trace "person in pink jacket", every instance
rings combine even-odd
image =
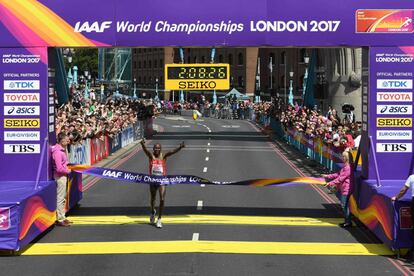
[[[70,226],[71,222],[66,218],[65,213],[65,205],[67,189],[67,177],[71,170],[67,167],[68,163],[68,160],[66,152],[66,148],[69,143],[69,138],[64,132],[60,132],[57,137],[57,144],[52,147],[52,154],[53,164],[54,178],[57,183],[57,210],[56,208],[57,216],[57,220],[56,225],[61,226]]]
[[[352,167],[353,159],[352,155],[350,151],[345,151],[342,153],[342,157],[344,164],[343,168],[337,173],[331,174],[322,174],[322,178],[323,177],[331,181],[325,184],[330,187],[335,187],[340,194],[340,198],[341,204],[343,211],[345,220],[344,223],[339,224],[340,227],[346,228],[352,226],[351,215],[348,204],[349,202],[349,198],[352,192],[353,188],[353,176]]]

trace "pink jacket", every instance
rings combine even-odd
[[[57,144],[52,147],[52,155],[54,172],[54,176],[57,177],[66,176],[70,171],[67,166],[68,162],[66,152],[64,148],[59,144]]]
[[[329,179],[334,179],[328,183],[329,186],[333,186],[335,185],[342,195],[348,195],[352,192],[353,184],[353,176],[351,166],[347,164],[337,173],[327,175],[328,180]]]

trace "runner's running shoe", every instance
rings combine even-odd
[[[157,228],[162,228],[162,224],[161,219],[158,219],[156,225]]]
[[[151,214],[150,219],[150,224],[155,224],[155,219],[156,211],[155,211]]]

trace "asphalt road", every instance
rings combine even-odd
[[[101,180],[86,192],[80,206],[71,212],[69,217],[76,222],[73,226],[66,228],[54,227],[20,255],[0,258],[0,270],[8,275],[339,275],[411,275],[401,262],[386,256],[390,252],[363,228],[342,229],[336,225],[342,220],[337,206],[325,191],[309,185],[300,185],[285,187],[256,187],[181,185],[167,187],[167,196],[163,229],[149,225],[149,193],[147,185]],[[149,144],[160,142],[164,151],[171,150],[184,140],[187,147],[167,160],[167,173],[172,174],[188,174],[202,176],[211,180],[228,181],[262,178],[297,177],[299,173],[285,159],[272,143],[249,122],[209,119],[194,121],[187,117],[168,117],[157,119],[155,123],[162,129]],[[148,161],[144,152],[140,151],[118,168],[122,170],[141,172],[148,172]]]

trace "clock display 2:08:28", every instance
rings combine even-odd
[[[171,79],[227,79],[227,67],[209,66],[211,67],[168,67],[168,78]]]

